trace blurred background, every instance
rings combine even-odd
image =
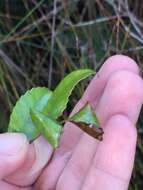
[[[0,0],[0,124],[0,132],[6,131],[10,113],[17,99],[28,89],[34,86],[47,86],[53,90],[58,82],[68,73],[79,68],[91,68],[98,71],[105,59],[114,54],[125,54],[135,59],[139,66],[142,74],[143,66],[142,62],[143,58],[143,0],[134,1],[130,0],[70,0]],[[134,170],[129,190],[141,190],[143,186],[143,118],[140,116],[137,126],[139,135]],[[88,82],[87,80],[78,85],[71,98],[68,113],[73,106],[82,94]]]

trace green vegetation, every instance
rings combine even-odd
[[[43,87],[36,87],[29,90],[23,95],[19,99],[14,107],[10,116],[10,120],[8,130],[10,132],[21,132],[25,134],[30,142],[34,140],[41,134],[49,141],[54,148],[58,146],[61,133],[63,126],[56,120],[63,115],[63,111],[66,109],[69,99],[69,95],[70,96],[75,86],[83,79],[95,73],[95,72],[89,69],[80,69],[75,71],[74,71],[69,74],[63,79],[61,81],[57,86],[53,92],[48,89],[49,88]],[[76,113],[75,117],[70,118],[70,121],[82,122],[90,124],[94,124],[98,129],[99,123],[95,115],[92,110],[90,104],[88,109],[83,110]],[[68,117],[66,120],[69,121]]]
[[[112,0],[98,1],[94,1],[90,0],[86,1],[82,0],[68,0],[64,1],[56,0],[23,0],[21,1],[17,0],[7,1],[1,0],[0,3],[0,116],[1,124],[0,128],[1,132],[5,131],[9,121],[9,115],[17,99],[29,89],[36,86],[46,86],[53,90],[61,79],[68,73],[79,68],[81,69],[90,68],[96,71],[100,68],[104,60],[111,55],[121,53],[128,55],[137,61],[142,73],[143,43],[142,33],[143,23],[143,4],[138,1],[133,1],[129,0],[118,3]],[[134,170],[130,186],[130,190],[140,190],[143,185],[143,137],[143,119],[141,116],[137,125],[139,133],[138,138],[138,144]],[[71,109],[83,92],[88,80],[86,80],[76,87],[71,99],[68,109],[65,113],[65,117],[70,113]]]

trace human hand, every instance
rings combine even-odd
[[[81,99],[74,109],[75,112],[82,107],[89,100],[95,109],[105,133],[102,142],[99,142],[83,132],[77,127],[70,123],[66,124],[65,130],[61,138],[60,144],[59,148],[54,151],[47,141],[40,137],[31,144],[29,145],[26,137],[22,134],[14,134],[6,133],[0,135],[0,187],[4,190],[56,190],[90,190],[94,189],[101,190],[122,190],[127,189],[131,175],[134,159],[137,135],[135,126],[143,100],[143,84],[142,80],[139,76],[139,71],[137,66],[133,60],[125,56],[118,55],[110,58],[106,61],[98,73],[91,82]]]

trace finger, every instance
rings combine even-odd
[[[11,133],[3,133],[5,134],[0,134],[0,179],[4,178],[7,174],[8,175],[17,170],[24,161],[26,157],[28,149],[28,142],[25,135],[21,134]]]
[[[61,139],[61,142],[60,147],[56,152],[53,160],[50,164],[44,171],[42,175],[40,177],[37,184],[37,189],[42,186],[42,189],[47,188],[51,189],[55,188],[56,181],[57,181],[69,158],[69,153],[68,155],[69,150],[70,150],[75,147],[75,145],[79,142],[80,146],[76,145],[77,149],[80,149],[77,147],[83,147],[80,145],[84,142],[84,140],[81,140],[81,144],[80,144],[79,138],[80,140],[81,130],[74,126],[70,127],[68,125],[68,128],[65,128],[65,131]],[[99,72],[98,76],[95,76],[93,80],[92,80],[83,97],[76,106],[74,110],[75,111],[76,111],[82,107],[86,102],[90,100],[93,103],[100,97],[104,89],[108,79],[110,75],[119,70],[123,70],[124,69],[129,70],[134,73],[138,74],[139,72],[138,68],[135,62],[131,59],[125,56],[113,56],[107,60]],[[93,155],[96,148],[96,147],[94,143],[93,142],[92,144],[90,139],[89,142],[90,146],[91,144],[93,145],[88,147]],[[56,165],[61,166],[56,169],[56,177],[55,175],[55,171]],[[87,165],[85,166],[87,170],[90,159],[89,158]],[[84,154],[84,151],[80,151],[80,152]],[[62,158],[60,159],[59,160],[61,154]],[[62,155],[66,155],[67,153],[67,157]],[[91,139],[90,137],[87,138]],[[74,162],[73,159],[72,162]],[[99,90],[94,90],[97,89]]]
[[[87,134],[83,134],[80,140],[76,146],[72,155],[63,171],[58,180],[58,182],[56,186],[56,189],[61,190],[72,189],[76,190],[80,189],[86,174],[87,173],[93,159],[94,154],[97,148],[98,143],[97,140],[91,137]]]
[[[64,171],[63,170],[63,169],[70,158],[71,156],[71,152],[69,152],[65,153],[65,154],[58,157],[52,159],[51,163],[46,167],[40,176],[37,181],[34,185],[34,189],[37,190],[41,189],[42,190],[52,190],[56,189],[55,187],[58,179],[60,176],[60,172]]]
[[[136,138],[137,136],[135,127],[127,117],[122,115],[121,115],[112,116],[105,126],[105,133],[103,141],[99,144],[92,166],[89,171],[83,186],[82,190],[89,190],[93,189],[104,190],[115,190],[113,189],[120,190],[127,189],[131,175],[132,170],[133,166],[135,152],[136,142]]]
[[[34,183],[34,182],[37,178],[39,175],[41,171],[48,162],[50,160],[53,150],[52,146],[41,136],[35,140],[29,147],[28,153],[22,165],[13,173],[4,179],[12,184],[13,184],[21,186],[28,186]]]
[[[135,124],[138,118],[138,117],[141,107],[143,100],[143,82],[141,78],[137,75],[128,71],[118,71],[111,76],[107,84],[99,103],[96,108],[97,110],[97,115],[99,116],[100,122],[103,126],[111,116],[117,114],[121,114],[125,115]]]

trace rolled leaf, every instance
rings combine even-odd
[[[74,88],[78,83],[79,82],[89,76],[96,73],[92,70],[88,69],[82,69],[80,70],[74,71],[65,77],[56,88],[54,91],[52,96],[45,107],[44,106],[43,113],[47,115],[48,115],[48,117],[55,119],[57,119],[62,113],[65,109],[67,105],[70,94],[71,96],[72,91]]]

